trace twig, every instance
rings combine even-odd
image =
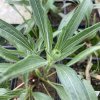
[[[24,82],[22,83],[12,90],[16,90],[23,86],[25,83]]]
[[[47,77],[51,77],[52,75],[56,74],[56,71],[52,73],[47,76]]]
[[[42,85],[45,90],[50,97],[51,97],[50,93],[49,92],[43,83],[42,84]]]
[[[92,56],[90,56],[90,57],[87,64],[85,72],[86,78],[88,80],[91,82],[90,70],[93,64],[92,63]]]
[[[98,80],[100,80],[100,75],[96,74],[91,74],[92,77]]]

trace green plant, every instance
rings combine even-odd
[[[23,34],[12,26],[1,20],[0,21],[0,36],[4,38],[10,42],[15,48],[16,46],[16,50],[8,50],[0,46],[0,56],[8,61],[8,63],[1,63],[0,66],[0,83],[1,83],[9,79],[11,79],[15,77],[22,77],[23,82],[13,90],[10,90],[2,88],[0,90],[0,100],[9,100],[13,98],[18,98],[18,100],[49,100],[53,100],[53,98],[50,94],[46,87],[48,85],[57,91],[58,94],[61,99],[62,100],[97,100],[97,98],[93,89],[91,85],[88,81],[83,78],[79,77],[76,73],[70,66],[71,66],[82,59],[85,58],[95,51],[100,49],[100,45],[98,44],[82,51],[82,52],[77,55],[70,61],[65,65],[63,64],[57,64],[57,62],[61,61],[67,57],[72,54],[80,48],[84,46],[83,40],[88,39],[93,36],[99,29],[100,31],[100,23],[97,23],[81,31],[77,32],[77,34],[74,33],[77,31],[79,25],[84,17],[86,16],[88,11],[92,11],[92,4],[91,0],[83,0],[83,2],[79,4],[75,10],[71,14],[67,15],[70,16],[68,20],[67,19],[65,24],[64,21],[66,20],[62,20],[57,31],[53,33],[52,28],[50,22],[47,15],[47,11],[46,10],[42,4],[42,2],[38,0],[30,0],[30,2],[33,12],[33,19],[39,30],[39,35],[37,39],[33,39],[30,34]],[[53,75],[56,72],[58,76],[61,83],[61,84],[56,83],[51,81],[49,77]],[[43,85],[45,92],[41,92],[36,90],[35,88],[37,85],[39,79],[41,81],[39,82]],[[32,84],[29,83],[30,79],[30,73],[32,77]],[[52,73],[50,73],[51,68],[57,70]],[[57,42],[54,41],[54,38],[57,38]],[[24,85],[23,89],[20,87]]]

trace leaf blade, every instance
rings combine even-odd
[[[12,52],[0,46],[0,57],[4,58],[6,60],[14,62],[19,61],[19,58],[14,54],[12,54]]]
[[[43,93],[39,92],[33,92],[33,97],[34,95],[35,100],[55,100],[53,99],[49,96]]]
[[[58,76],[65,89],[66,91],[67,89],[66,93],[68,91],[70,93],[71,97],[72,100],[93,100],[95,99],[90,99],[86,89],[85,90],[84,85],[81,79],[79,78],[74,70],[64,65],[58,65],[54,68],[56,68]]]
[[[67,94],[63,86],[64,85],[54,83],[49,81],[47,82],[56,90],[58,94],[61,99],[61,100],[65,100],[66,97],[66,100],[71,100],[70,95],[67,91]]]
[[[87,28],[80,32],[76,35],[72,37],[65,41],[65,42],[62,47],[62,51],[64,49],[69,49],[67,48],[72,47],[80,43],[84,40],[87,39],[93,35],[95,34],[93,33],[99,31],[100,27],[100,23],[97,23],[92,26],[88,28]]]
[[[77,29],[80,23],[85,15],[85,14],[89,8],[89,3],[90,5],[91,0],[83,0],[83,1],[78,7],[74,14],[68,23],[67,26],[66,25],[63,29],[63,31],[59,36],[58,41],[56,45],[57,50],[59,48],[60,49],[63,44],[68,38],[72,36]]]
[[[8,69],[2,74],[0,76],[1,77],[0,82],[2,82],[9,78],[20,75],[21,74],[25,74],[23,73],[29,72],[38,68],[44,66],[49,62],[47,61],[42,58],[38,56],[28,55],[30,56],[28,56],[22,60],[16,63],[9,67],[9,69]],[[15,72],[16,70],[16,74]]]
[[[88,95],[90,99],[91,100],[97,100],[96,94],[93,88],[90,83],[86,80],[83,80],[83,82],[84,86],[87,91]]]
[[[40,30],[41,35],[43,38],[45,43],[46,49],[47,47],[47,52],[51,52],[53,39],[52,30],[51,26],[46,14],[45,10],[42,6],[41,1],[37,0],[30,0],[30,2],[33,12],[36,24],[37,24]]]
[[[98,45],[96,46],[94,46],[87,49],[83,51],[76,56],[69,62],[65,65],[70,66],[74,64],[84,58],[87,57],[87,56],[95,51],[100,49],[100,46]]]
[[[28,48],[26,49],[31,50],[32,49],[26,38],[25,38],[23,34],[16,29],[11,25],[10,25],[2,20],[0,18],[0,36],[6,39],[10,42],[15,46],[20,47],[18,45],[22,46],[24,48]]]

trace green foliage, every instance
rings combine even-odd
[[[37,92],[34,92],[33,95],[35,99],[36,100],[41,100],[39,99],[44,100],[53,100],[53,99],[45,94]]]
[[[52,48],[52,37],[53,37],[52,33],[52,29],[50,25],[50,23],[47,17],[46,12],[41,3],[42,2],[40,2],[37,0],[30,0],[30,4],[32,5],[33,12],[36,24],[37,24],[40,30],[41,35],[45,43],[46,48],[48,53],[50,53]]]
[[[6,39],[10,42],[16,47],[20,49],[22,46],[22,48],[26,48],[26,49],[30,50],[33,48],[31,46],[24,35],[20,32],[17,30],[12,26],[1,20],[0,21],[0,36]]]
[[[94,100],[97,100],[97,98],[95,94],[95,91],[92,95],[93,90],[92,87],[91,87],[89,86],[88,88],[90,87],[90,88],[91,89],[86,89],[87,87],[85,89],[85,87],[82,81],[77,75],[74,70],[66,66],[62,65],[56,65],[56,68],[58,76],[60,80],[63,85],[66,92],[67,93],[69,93],[70,99],[68,100],[93,100],[94,97]],[[91,92],[90,94],[88,93]]]
[[[70,67],[77,62],[82,61],[80,60],[84,59],[91,54],[100,49],[100,45],[93,46],[83,50],[70,61],[65,65],[64,64],[58,65],[58,61],[61,61],[67,57],[71,55],[86,44],[86,43],[83,42],[87,39],[93,38],[95,35],[100,29],[100,23],[97,23],[84,29],[84,30],[77,31],[80,24],[85,17],[88,19],[87,22],[89,21],[89,17],[93,8],[93,4],[92,4],[91,0],[77,0],[78,4],[77,7],[63,18],[58,28],[54,33],[52,30],[52,24],[51,26],[47,13],[51,8],[54,12],[58,9],[54,6],[54,1],[45,0],[39,1],[41,0],[21,0],[17,1],[13,0],[8,0],[9,4],[13,4],[17,3],[18,4],[31,5],[32,9],[32,18],[26,21],[21,25],[17,26],[16,28],[12,26],[1,20],[0,21],[0,36],[6,39],[12,45],[17,49],[15,50],[10,50],[6,49],[1,46],[0,47],[0,57],[4,58],[7,62],[5,63],[0,63],[0,83],[2,83],[6,81],[15,77],[20,77],[21,81],[23,82],[22,84],[24,85],[22,89],[18,89],[22,86],[16,86],[18,87],[13,90],[9,90],[2,88],[0,90],[0,100],[9,100],[16,97],[20,100],[54,100],[54,97],[49,93],[48,86],[52,87],[55,91],[56,90],[61,100],[97,100],[97,98],[94,90],[90,83],[89,83],[84,79],[80,79],[75,71],[71,68]],[[61,83],[59,84],[56,83],[51,81],[50,77],[51,75],[51,78],[54,73],[58,73],[57,74]],[[42,85],[42,89],[44,89],[45,90],[41,92],[36,88],[41,85],[40,84]],[[52,68],[56,70],[55,72],[51,73],[49,72]],[[57,39],[57,41],[55,41],[55,36]],[[23,28],[25,28],[24,31],[23,30],[22,32]],[[36,29],[33,28],[35,27]]]

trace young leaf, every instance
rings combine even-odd
[[[77,50],[81,47],[83,47],[81,46],[85,44],[79,45],[82,41],[91,37],[95,35],[94,34],[98,31],[99,31],[100,27],[100,23],[98,23],[94,25],[88,28],[87,28],[80,32],[76,35],[72,37],[67,40],[65,40],[63,44],[59,47],[62,47],[58,49],[56,48],[53,50],[58,50],[59,51],[61,55],[56,57],[58,58],[55,60],[61,60],[65,58],[76,51]]]
[[[65,27],[71,19],[74,13],[75,13],[75,9],[73,10],[64,16],[64,17],[61,21],[59,26],[58,29],[59,30],[63,29],[63,27]]]
[[[40,30],[41,35],[43,38],[45,43],[46,49],[47,47],[47,52],[50,53],[52,48],[52,44],[53,38],[51,37],[53,37],[51,29],[50,23],[47,17],[45,9],[44,9],[40,0],[30,0],[31,8],[32,6],[33,13],[35,20],[36,24],[37,24]]]
[[[72,48],[67,49],[64,51],[63,52],[61,55],[62,56],[58,59],[59,61],[62,60],[72,54],[76,51],[82,47],[83,47],[84,44],[79,45],[74,47],[70,47]]]
[[[90,99],[88,93],[87,92],[88,90],[84,88],[84,84],[83,84],[81,79],[79,78],[74,70],[64,65],[56,65],[56,68],[58,76],[60,80],[63,85],[66,92],[67,94],[67,92],[70,93],[71,97],[71,100],[93,100],[95,99]],[[95,100],[97,100],[96,98]]]
[[[61,48],[62,52],[65,50],[70,49],[68,48],[73,47],[82,42],[83,40],[88,39],[88,38],[93,36],[96,32],[100,30],[100,23],[97,23],[92,26],[88,28],[87,28],[80,32],[76,35],[72,37],[67,40],[66,39]]]
[[[33,18],[32,18],[28,20],[24,22],[24,23],[17,26],[16,29],[20,31],[23,29],[24,29],[23,35],[24,34],[26,34],[27,35],[32,29],[35,23]]]
[[[61,48],[61,47],[66,40],[70,37],[73,36],[74,33],[77,29],[79,25],[86,13],[90,5],[89,5],[91,1],[92,0],[83,0],[83,1],[78,7],[74,14],[68,23],[67,26],[66,25],[63,29],[65,30],[59,35],[58,41],[56,45],[56,48]]]
[[[99,50],[100,48],[100,46],[98,45],[96,46],[94,46],[87,49],[83,51],[74,57],[71,61],[67,63],[67,66],[70,66],[83,59],[84,58],[85,58],[89,55],[97,50]]]
[[[90,21],[91,13],[93,9],[93,3],[91,2],[89,2],[89,6],[87,11],[85,15],[87,23],[87,26],[90,26]]]
[[[71,47],[63,52],[59,52],[58,50],[54,49],[56,51],[53,51],[51,55],[52,55],[53,60],[57,62],[58,61],[62,60],[70,55],[76,51],[84,45],[85,44],[82,44],[77,46]]]
[[[42,58],[38,56],[32,55],[29,56],[22,60],[16,63],[11,66],[9,66],[9,67],[4,73],[0,75],[1,79],[0,77],[0,83],[4,81],[9,78],[20,75],[21,74],[23,74],[27,72],[30,72],[34,70],[47,64],[48,62]]]
[[[27,48],[25,49],[32,50],[32,48],[28,41],[27,40],[22,33],[17,30],[11,25],[9,25],[9,24],[5,22],[0,19],[0,36],[6,39],[10,42],[15,46],[16,46],[18,49],[20,44],[20,47]]]
[[[55,0],[47,0],[46,5],[45,3],[45,8],[47,12],[51,9],[53,12],[57,12],[57,8],[54,4]]]
[[[43,93],[39,92],[33,92],[34,99],[37,100],[54,100],[54,99],[47,95]]]

